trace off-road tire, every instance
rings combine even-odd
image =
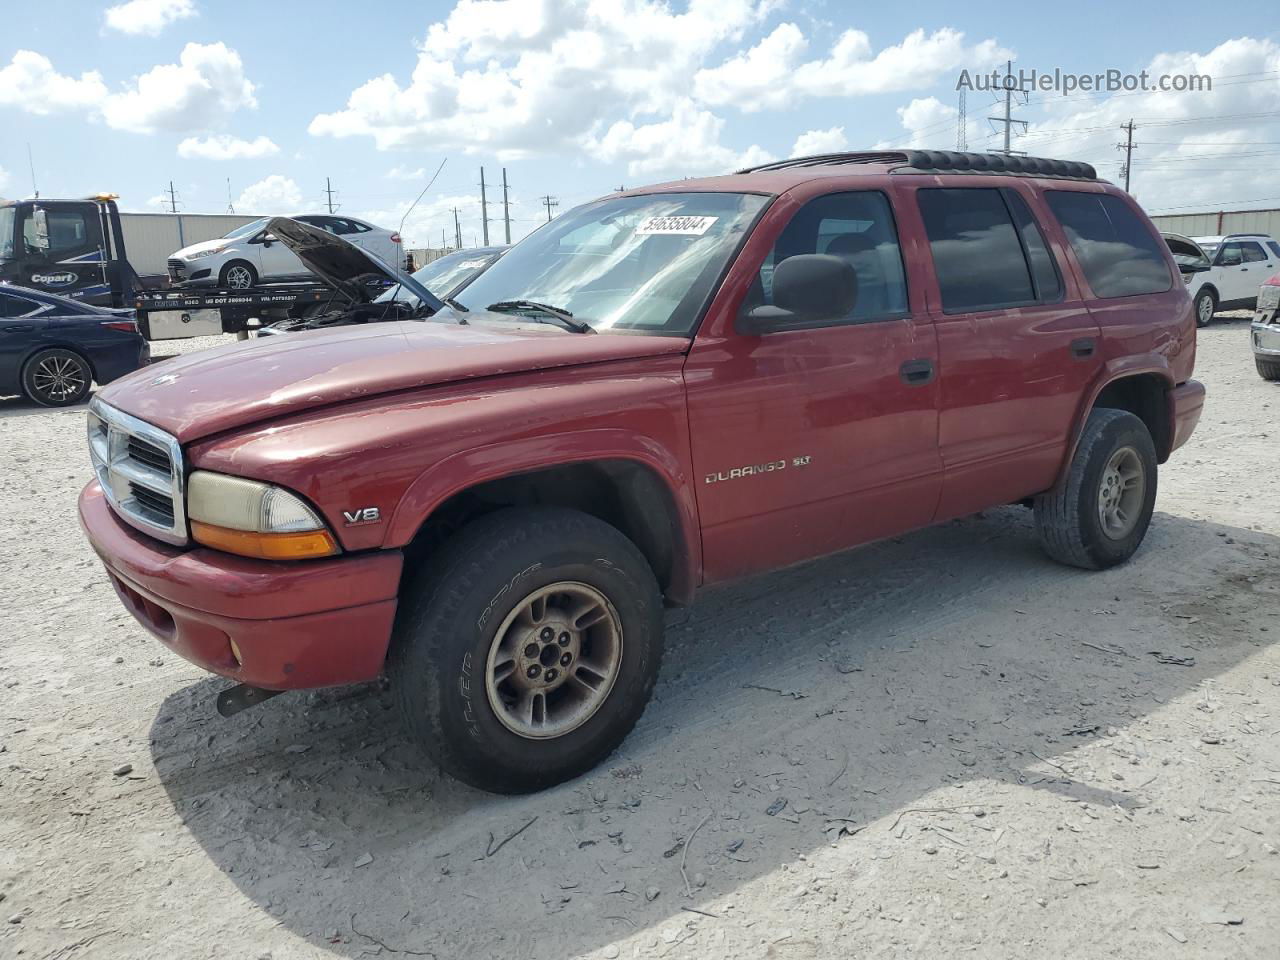
[[[248,289],[258,284],[259,274],[252,264],[247,261],[237,259],[230,261],[222,266],[219,273],[218,286],[223,288]],[[247,284],[240,286],[232,287],[232,270],[247,272],[249,279]]]
[[[1198,327],[1207,327],[1212,320],[1218,306],[1218,298],[1211,289],[1203,289],[1197,294],[1194,306],[1195,310],[1196,323]],[[1203,303],[1206,298],[1209,302],[1206,315]]]
[[[37,352],[23,365],[21,380],[22,392],[34,402],[43,406],[55,407],[70,406],[84,401],[92,388],[93,372],[86,358],[76,351],[64,348],[49,348]]]
[[[637,722],[649,700],[658,672],[663,642],[662,598],[655,578],[640,550],[613,526],[579,511],[541,506],[502,509],[468,524],[404,582],[387,668],[398,707],[409,733],[444,771],[475,787],[501,793],[529,792],[562,782],[594,767],[617,747]],[[620,662],[607,697],[581,725],[553,739],[529,739],[511,731],[495,713],[486,690],[488,655],[504,619],[532,592],[550,584],[570,581],[585,584],[603,594],[616,612],[622,633]]]
[[[1255,356],[1255,362],[1258,373],[1264,380],[1271,381],[1280,381],[1280,360],[1271,360]]]
[[[1141,544],[1150,523],[1157,491],[1157,457],[1153,441],[1143,421],[1128,411],[1098,407],[1089,413],[1065,479],[1057,488],[1036,498],[1034,506],[1035,525],[1042,547],[1050,557],[1064,564],[1092,570],[1105,569],[1128,560]],[[1114,540],[1103,531],[1098,506],[1104,472],[1114,453],[1126,447],[1136,452],[1144,473],[1144,494],[1136,523],[1126,535]]]

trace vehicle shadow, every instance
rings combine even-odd
[[[1157,513],[1144,550],[1125,568],[1090,574],[1053,565],[1036,548],[1027,511],[1011,507],[707,592],[693,607],[668,616],[668,649],[654,701],[620,751],[591,775],[529,797],[498,797],[471,790],[429,768],[401,732],[386,691],[379,687],[289,695],[225,722],[209,716],[220,679],[197,682],[167,698],[151,727],[153,761],[176,813],[216,866],[280,926],[337,955],[354,956],[367,949],[440,956],[564,957],[592,951],[638,931],[707,922],[696,911],[714,912],[721,923],[743,922],[725,902],[739,889],[835,843],[864,845],[868,861],[896,841],[893,820],[907,808],[936,805],[938,791],[961,818],[985,804],[998,826],[992,791],[1036,790],[1128,811],[1143,804],[1143,782],[1159,774],[1159,761],[1134,754],[1126,779],[1100,771],[1090,746],[1102,738],[1118,743],[1151,712],[1259,652],[1276,634],[1251,634],[1240,618],[1253,608],[1280,612],[1280,590],[1264,572],[1280,553],[1280,537]],[[984,859],[941,845],[979,871]]]

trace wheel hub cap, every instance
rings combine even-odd
[[[1123,447],[1113,453],[1102,473],[1098,498],[1098,515],[1102,532],[1111,539],[1123,539],[1137,526],[1145,495],[1145,471],[1141,458],[1132,447]]]
[[[34,385],[41,394],[50,398],[59,400],[74,395],[83,388],[85,381],[79,366],[74,360],[64,357],[51,357],[42,361],[33,372]]]
[[[616,680],[622,652],[622,629],[616,610],[603,594],[585,583],[565,581],[539,588],[517,603],[498,628],[486,663],[486,692],[490,706],[503,725],[516,734],[533,739],[546,739],[562,736],[588,720],[606,700]]]

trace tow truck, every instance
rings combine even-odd
[[[320,280],[261,285],[247,289],[197,288],[148,285],[129,263],[116,194],[100,193],[80,199],[29,199],[0,204],[0,280],[100,305],[135,308],[140,331],[150,341],[232,333],[244,340],[252,329],[278,320],[303,318],[329,309],[338,293]],[[369,280],[374,287],[392,285],[388,277]]]

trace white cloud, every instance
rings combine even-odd
[[[303,195],[301,189],[293,179],[275,173],[245,188],[236,200],[234,204],[238,212],[249,214],[276,215],[289,215],[299,211],[303,204]]]
[[[371,137],[380,149],[420,145],[497,153],[501,159],[571,149],[619,119],[644,114],[669,116],[676,103],[687,98],[693,74],[720,43],[738,40],[769,8],[755,0],[690,0],[686,11],[677,13],[661,0],[630,0],[626,5],[595,0],[459,0],[447,18],[429,28],[410,78],[403,84],[390,73],[375,77],[353,91],[343,109],[315,116],[309,128],[314,135]]]
[[[104,17],[106,27],[128,34],[156,36],[170,23],[197,15],[193,0],[131,0],[107,8]]]
[[[78,78],[58,73],[47,57],[29,50],[19,50],[13,56],[9,64],[0,69],[0,105],[16,107],[26,112],[41,115],[96,107],[107,95],[107,89],[100,74],[96,71],[83,72]]]
[[[110,127],[139,133],[201,131],[218,124],[240,108],[257,108],[253,84],[245,77],[242,60],[237,52],[219,42],[211,44],[188,43],[182,50],[177,64],[158,65],[138,78],[132,88],[122,93],[109,95],[102,106],[102,114]]]
[[[602,137],[587,144],[593,154],[605,162],[627,162],[627,172],[633,176],[673,173],[693,174],[730,172],[734,169],[773,159],[761,147],[753,146],[743,153],[737,153],[719,143],[725,120],[701,109],[687,99],[675,103],[670,119],[638,126],[627,120],[620,120],[611,125]]]
[[[844,97],[922,88],[963,67],[981,68],[1013,56],[991,39],[966,45],[964,33],[947,27],[926,35],[922,28],[911,32],[901,42],[874,52],[869,36],[860,30],[846,30],[837,39],[826,58],[803,60],[809,43],[795,23],[783,23],[753,47],[726,60],[717,67],[700,70],[693,79],[695,97],[711,106],[733,106],[746,112],[787,107],[803,99],[817,97]]]
[[[179,157],[217,160],[236,159],[256,159],[280,153],[279,147],[266,136],[260,136],[250,141],[223,134],[210,136],[205,138],[188,137],[179,143],[177,150]]]
[[[903,128],[907,131],[906,135],[875,144],[876,150],[909,148],[954,149],[956,138],[956,120],[958,116],[958,109],[945,104],[933,96],[911,100],[906,106],[896,109]],[[984,146],[976,149],[988,150],[992,148]]]
[[[410,181],[415,181],[424,179],[427,175],[427,171],[424,167],[410,168],[404,165],[398,165],[387,172],[384,176],[388,179]]]
[[[1145,67],[1153,79],[1162,75],[1205,74],[1216,78],[1211,92],[1150,92],[1094,98],[1077,96],[1070,99],[1044,95],[1049,118],[1031,124],[1027,136],[1015,138],[1014,147],[1034,155],[1090,161],[1103,177],[1121,183],[1121,155],[1114,146],[1125,137],[1119,126],[1134,117],[1136,126],[1132,189],[1144,207],[1155,210],[1171,207],[1194,210],[1198,204],[1212,210],[1226,201],[1273,196],[1275,158],[1267,153],[1266,141],[1280,141],[1280,119],[1273,115],[1280,97],[1280,45],[1271,40],[1245,37],[1227,41],[1205,52],[1158,53]],[[970,149],[989,149],[999,144],[1000,132],[978,140],[970,139]]]
[[[849,146],[843,126],[837,126],[823,130],[810,130],[800,135],[796,140],[791,151],[791,156],[796,157],[819,155],[847,150]]]

